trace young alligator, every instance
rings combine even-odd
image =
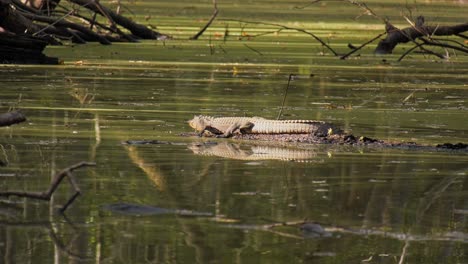
[[[331,134],[337,133],[336,129],[332,124],[321,121],[307,120],[271,120],[258,117],[221,117],[217,118],[208,116],[201,116],[196,116],[191,120],[189,121],[189,125],[197,131],[201,137],[206,130],[219,137],[231,137],[234,133],[238,132],[241,134],[313,134],[319,136],[325,136]]]

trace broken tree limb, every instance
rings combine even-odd
[[[213,0],[214,10],[214,11],[211,17],[205,26],[195,35],[190,38],[192,40],[197,40],[206,30],[212,23],[217,16],[219,11],[217,7],[217,3],[216,0]]]
[[[150,29],[145,26],[138,24],[127,18],[118,14],[111,10],[99,4],[95,4],[95,0],[68,0],[71,2],[87,8],[95,12],[104,16],[108,16],[112,21],[121,26],[127,29],[134,35],[140,38],[145,39],[155,39],[168,38],[168,36],[159,33]]]
[[[95,40],[99,41],[99,43],[106,45],[108,45],[112,43],[104,37],[85,27],[81,25],[69,22],[65,20],[61,19],[55,19],[50,17],[37,15],[28,13],[22,13],[22,15],[30,19],[42,22],[45,22],[55,26],[60,27],[68,28],[76,30],[80,32],[86,36],[85,40]],[[83,38],[82,36],[79,37]],[[41,31],[37,32],[38,33]]]
[[[427,49],[422,46],[426,45],[424,41],[421,43],[415,41],[416,45],[405,52],[405,53],[401,55],[397,61],[399,62],[403,60],[404,56],[405,57],[416,49],[419,48],[421,51],[418,53],[422,53],[436,56],[441,59],[445,59],[447,57],[443,55]],[[422,38],[421,38],[421,40],[425,40]],[[428,43],[427,45],[429,45]]]
[[[80,162],[64,169],[55,175],[47,191],[43,192],[38,192],[16,191],[8,191],[0,192],[0,196],[7,196],[5,197],[14,196],[45,200],[50,200],[53,194],[56,190],[60,184],[63,178],[67,177],[69,180],[71,185],[75,192],[73,196],[67,201],[65,205],[58,210],[63,213],[68,207],[81,193],[81,191],[76,182],[72,174],[73,171],[82,167],[91,166],[95,166],[96,164],[92,162]]]
[[[0,127],[4,126],[8,126],[26,121],[26,118],[24,114],[19,111],[13,111],[11,112],[0,114]]]
[[[385,34],[387,33],[382,33],[372,39],[363,44],[358,47],[353,49],[353,50],[346,54],[340,57],[340,59],[345,59],[351,55],[364,47],[369,44],[373,42]]]
[[[468,47],[463,45],[457,46],[452,45],[447,43],[438,42],[425,39],[426,38],[421,38],[421,41],[423,41],[424,45],[432,46],[436,46],[440,47],[453,49],[464,52],[464,53],[468,53]],[[449,41],[448,39],[447,41]]]
[[[388,22],[387,23],[386,28],[387,34],[386,38],[380,41],[374,52],[377,54],[391,54],[394,48],[400,43],[405,43],[419,39],[423,37],[456,35],[460,34],[468,30],[468,23],[466,23],[450,26],[425,26],[422,22],[418,23],[411,27],[408,27],[403,29],[399,29],[393,26]],[[423,19],[419,19],[418,21],[423,21]],[[465,52],[466,48],[462,51]]]

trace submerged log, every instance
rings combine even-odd
[[[11,111],[13,112],[3,113],[5,114],[0,114],[0,127],[4,126],[8,126],[26,121],[26,117],[19,111]]]

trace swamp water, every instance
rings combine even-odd
[[[391,141],[429,144],[467,142],[468,64],[466,57],[452,57],[448,62],[416,54],[397,64],[398,55],[379,57],[371,55],[373,46],[363,50],[362,55],[344,61],[332,56],[308,36],[290,30],[255,38],[247,36],[272,31],[270,27],[248,26],[240,33],[239,23],[217,21],[200,41],[171,40],[164,43],[148,41],[137,44],[116,44],[107,47],[93,44],[70,47],[49,47],[46,53],[66,60],[61,66],[0,66],[2,113],[13,107],[22,109],[28,118],[27,122],[0,129],[0,190],[42,191],[47,189],[52,177],[57,171],[80,161],[95,161],[97,166],[76,170],[74,174],[83,193],[62,216],[55,212],[73,193],[65,180],[50,203],[28,199],[2,199],[0,205],[0,263],[438,263],[467,263],[468,154],[461,151],[426,151],[344,146],[264,143],[179,136],[191,131],[186,122],[196,114],[277,117],[289,75],[296,75],[287,94],[283,119],[317,119],[335,123],[348,132]],[[325,17],[316,9],[295,10],[292,3],[281,3],[258,14],[257,20],[287,23],[317,31],[344,54],[347,42],[362,43],[381,32],[383,26],[368,18],[352,22],[347,28],[337,25],[337,16]],[[149,4],[145,1],[134,7],[141,18],[146,10],[172,11],[154,21],[161,31],[183,39],[193,34],[203,23],[193,24],[195,19],[212,13],[209,3],[200,8],[187,2]],[[223,7],[227,14],[222,18],[253,19],[249,3],[234,2]],[[421,3],[419,11],[443,21],[460,22],[456,15],[445,17]],[[398,3],[377,5],[376,11],[396,16]],[[161,144],[134,145],[122,144],[128,140],[155,140]],[[466,5],[449,2],[444,7],[454,14]],[[226,42],[214,36],[224,32],[227,23],[231,34]],[[339,9],[350,17],[359,12],[354,7]],[[310,14],[316,14],[321,23],[303,22]]]

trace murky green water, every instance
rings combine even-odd
[[[308,36],[292,31],[239,40],[241,25],[237,22],[217,21],[203,39],[198,41],[183,40],[198,30],[211,13],[211,3],[148,1],[131,6],[139,19],[152,14],[149,22],[179,39],[163,43],[150,41],[137,44],[117,44],[107,47],[93,44],[70,47],[50,47],[46,53],[66,60],[61,66],[0,66],[2,92],[0,99],[1,113],[13,107],[22,109],[28,118],[28,122],[0,129],[0,190],[45,191],[56,171],[81,161],[94,161],[98,166],[74,172],[83,193],[66,212],[66,218],[55,212],[73,194],[65,181],[50,203],[26,199],[1,199],[0,263],[362,263],[467,263],[467,189],[468,157],[466,152],[425,151],[318,145],[289,145],[245,143],[219,139],[217,145],[201,144],[207,140],[178,135],[191,130],[185,122],[196,114],[277,117],[289,74],[298,75],[289,89],[283,118],[326,120],[354,134],[395,141],[411,141],[423,144],[467,142],[468,61],[464,56],[453,56],[448,62],[416,54],[400,63],[394,62],[407,46],[400,47],[394,55],[383,58],[370,55],[374,46],[364,49],[359,56],[344,61],[332,56]],[[246,2],[219,3],[220,19],[239,19],[285,23],[295,27],[304,27],[328,39],[343,54],[348,42],[362,43],[382,31],[382,26],[371,18],[352,19],[359,13],[356,8],[329,3],[346,15],[327,15],[329,6],[315,6],[300,10],[292,8],[307,2],[293,1],[279,4],[266,1]],[[417,9],[431,19],[451,23],[464,22],[459,11],[468,6],[451,1],[434,1],[434,7],[418,1]],[[404,20],[399,17],[403,2],[369,1],[371,7],[404,25]],[[319,234],[305,231],[294,224],[301,221],[319,223],[324,230]],[[125,145],[124,140],[160,140],[169,144]],[[273,28],[257,25],[243,28],[248,34],[258,34]],[[224,32],[227,23],[231,34],[226,42],[215,34]],[[287,226],[271,226],[285,222]],[[442,7],[448,12],[437,12]]]

